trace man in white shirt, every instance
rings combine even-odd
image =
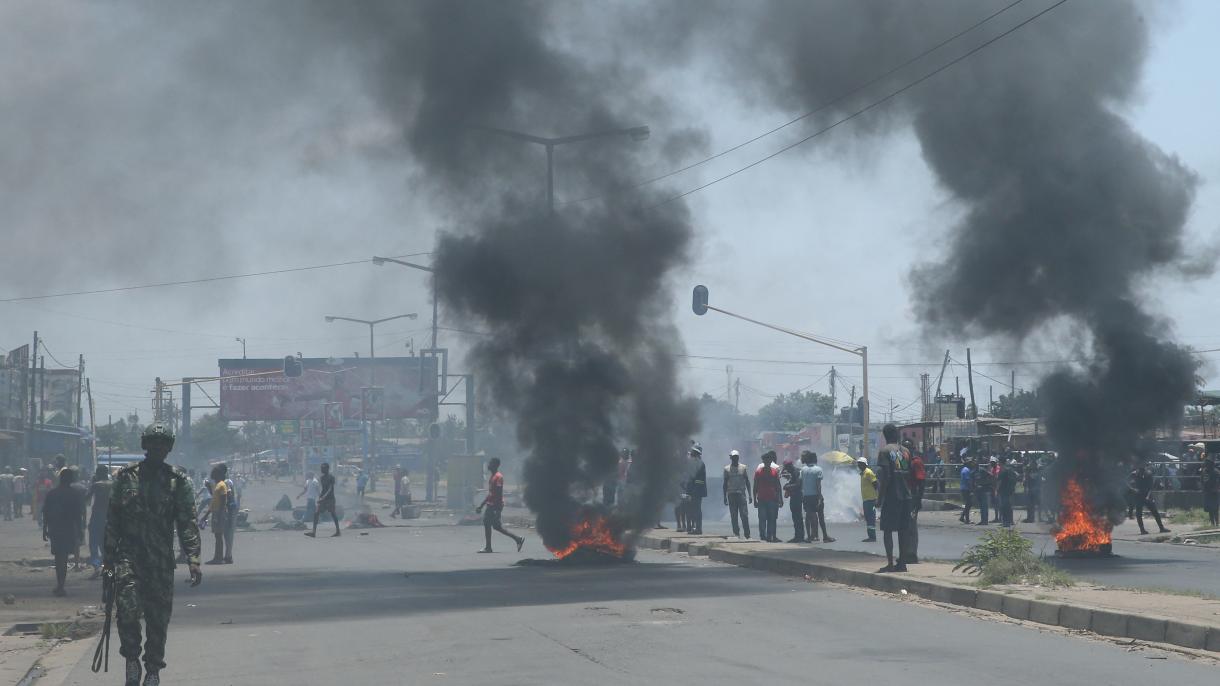
[[[412,500],[410,489],[411,481],[409,477],[409,470],[404,469],[399,484],[401,498],[404,505],[410,504]]]
[[[303,490],[297,497],[298,500],[302,495],[306,496],[306,508],[304,521],[312,521],[316,510],[317,502],[320,492],[320,482],[315,478],[314,474],[311,472],[306,474],[306,479]]]
[[[750,539],[750,531],[748,505],[752,502],[749,479],[749,468],[741,464],[739,451],[733,449],[730,453],[730,464],[724,468],[723,485],[724,505],[729,508],[734,536],[740,536],[739,525],[744,529],[744,538]]]

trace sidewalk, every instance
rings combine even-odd
[[[653,531],[639,537],[639,547],[705,556],[711,560],[809,580],[826,581],[891,593],[916,596],[927,600],[999,613],[1017,619],[1115,637],[1170,644],[1190,649],[1220,652],[1220,599],[1183,595],[1115,589],[1086,583],[1060,589],[1011,585],[979,589],[972,577],[952,571],[952,564],[928,562],[912,566],[909,574],[877,573],[878,557],[869,554],[830,550],[812,545],[728,541],[722,537],[689,535],[666,531]]]

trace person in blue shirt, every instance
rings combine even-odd
[[[824,500],[822,489],[824,475],[821,467],[817,465],[817,454],[811,451],[804,451],[801,456],[802,466],[800,470],[801,499],[805,514],[806,542],[815,542],[819,541],[818,530],[820,525],[822,540],[828,543],[836,541],[828,534],[824,512]]]
[[[962,512],[959,518],[960,522],[970,524],[970,512],[972,504],[972,467],[973,462],[971,458],[966,458],[963,463],[960,473],[960,491],[963,503]]]

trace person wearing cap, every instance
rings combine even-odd
[[[867,537],[861,542],[876,542],[876,524],[875,507],[878,494],[877,483],[878,479],[873,471],[869,468],[867,460],[862,456],[855,461],[860,474],[862,505],[866,525]]]
[[[725,505],[729,510],[733,534],[740,538],[743,530],[745,539],[750,539],[750,527],[748,509],[748,505],[753,503],[750,488],[749,471],[747,467],[740,463],[740,452],[734,449],[729,452],[730,463],[725,466],[722,484]]]
[[[913,509],[910,488],[910,456],[898,442],[900,433],[894,424],[886,424],[881,431],[887,443],[878,450],[877,462],[879,469],[877,507],[881,510],[880,521],[887,563],[879,572],[907,572],[906,564],[918,561],[913,552],[911,533]],[[898,540],[898,548],[896,556],[894,543],[895,533]]]
[[[696,444],[690,449],[690,456],[694,466],[686,485],[685,491],[688,498],[687,527],[687,533],[698,535],[702,535],[703,516],[702,511],[702,501],[707,495],[706,472],[706,466],[702,459],[702,445]]]
[[[758,512],[760,541],[779,542],[776,527],[779,509],[783,502],[779,471],[774,465],[777,454],[773,451],[768,451],[762,455],[762,463],[756,468],[753,489],[754,503]]]

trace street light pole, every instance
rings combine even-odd
[[[514,139],[541,145],[545,147],[547,159],[547,206],[550,213],[554,212],[553,152],[556,146],[585,141],[599,138],[627,136],[636,141],[643,141],[650,137],[650,127],[644,126],[612,129],[562,137],[543,137],[505,129],[471,124],[470,129],[488,132]]]
[[[437,282],[435,269],[431,267],[409,262],[394,258],[373,256],[372,261],[374,265],[381,266],[388,262],[415,269],[431,273],[432,303],[432,315],[431,348],[436,350],[438,342],[438,302],[439,298],[437,290]]]
[[[325,322],[332,323],[337,320],[346,321],[367,325],[369,329],[370,354],[369,359],[370,371],[368,392],[362,400],[361,408],[362,418],[361,416],[362,427],[367,425],[369,438],[365,454],[365,469],[371,472],[376,460],[375,431],[375,419],[369,421],[367,411],[368,401],[373,395],[373,389],[375,385],[375,363],[374,330],[376,325],[382,323],[403,318],[416,319],[418,313],[409,313],[373,320],[369,320],[340,316],[325,316]]]
[[[749,318],[708,304],[708,289],[704,286],[700,285],[695,287],[693,295],[693,311],[700,316],[711,310],[770,329],[839,350],[860,356],[862,361],[863,373],[863,409],[862,413],[863,433],[862,456],[867,459],[870,451],[869,427],[870,423],[870,405],[868,391],[868,347],[844,342],[838,342]]]

